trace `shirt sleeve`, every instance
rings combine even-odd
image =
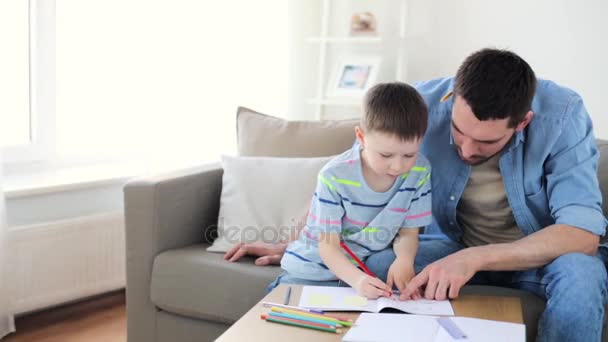
[[[341,197],[335,184],[329,180],[332,177],[322,170],[319,174],[315,192],[311,202],[311,208],[307,220],[307,227],[315,228],[321,232],[341,233],[342,229],[342,219],[345,213]]]
[[[431,168],[428,164],[426,167],[426,171],[420,175],[419,179],[416,185],[416,190],[412,196],[406,216],[402,225],[403,228],[415,228],[424,227],[432,223],[432,199],[431,172]]]
[[[569,105],[569,113],[564,121],[561,134],[554,145],[550,157],[545,163],[546,185],[546,191],[552,216],[557,224],[564,224],[577,227],[599,235],[604,235],[607,222],[602,213],[601,205],[602,201],[597,174],[599,154],[594,137],[591,120],[579,96],[574,96]]]

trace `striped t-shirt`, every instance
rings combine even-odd
[[[281,261],[281,266],[290,276],[303,279],[324,281],[338,279],[323,262],[319,254],[319,237],[321,232],[332,232],[339,233],[343,241],[362,261],[370,255],[386,248],[392,243],[400,228],[413,228],[424,227],[432,222],[431,185],[430,177],[431,171],[430,162],[419,153],[416,162],[409,172],[397,177],[392,187],[385,192],[376,192],[369,187],[363,177],[359,143],[352,148],[333,159],[319,171],[316,189],[312,199],[306,225],[302,229],[299,239],[289,244]],[[354,261],[343,251],[345,255],[356,265]]]

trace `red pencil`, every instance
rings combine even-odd
[[[344,242],[340,242],[340,246],[354,259],[364,272],[371,276],[376,278],[377,276],[367,268],[367,266],[356,256]]]

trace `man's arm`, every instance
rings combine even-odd
[[[562,254],[577,252],[594,255],[597,249],[599,237],[593,233],[574,227],[561,224],[554,224],[512,243],[492,244],[464,249],[437,261],[429,265],[410,282],[402,294],[402,298],[408,298],[419,288],[426,285],[424,296],[428,299],[443,300],[447,298],[457,298],[461,288],[478,271],[512,271],[536,268],[547,264]]]
[[[297,223],[294,231],[284,240],[274,244],[260,242],[252,243],[239,243],[234,245],[229,251],[224,254],[224,260],[232,262],[237,262],[246,255],[256,256],[255,265],[260,266],[275,265],[279,265],[282,257],[288,244],[292,241],[298,239],[301,230],[305,225],[308,214],[308,209],[305,215]]]
[[[477,270],[482,271],[503,271],[531,269],[546,265],[561,255],[576,252],[594,256],[597,251],[599,237],[591,232],[564,224],[554,224],[521,239],[510,243],[488,245],[470,248],[473,258],[477,260]]]
[[[430,298],[445,299],[446,295],[452,298],[456,298],[461,287],[477,272],[482,270],[497,271],[530,269],[545,265],[561,255],[576,252],[592,255],[596,253],[599,237],[605,233],[606,220],[601,211],[601,197],[597,177],[597,160],[599,155],[593,134],[591,120],[579,96],[575,95],[570,98],[562,124],[560,136],[552,143],[551,152],[543,164],[545,187],[549,207],[555,223],[512,243],[489,245],[465,249],[437,261],[426,268],[410,282],[405,292],[407,294],[413,292],[415,287],[420,287],[426,284],[425,297]]]

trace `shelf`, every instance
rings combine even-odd
[[[357,44],[376,44],[382,41],[381,37],[375,36],[357,36],[351,37],[348,36],[344,37],[310,37],[306,40],[311,43],[319,43],[323,42],[330,43]]]
[[[338,97],[336,98],[329,98],[315,99],[311,99],[307,101],[309,104],[322,105],[331,105],[352,106],[360,106],[361,104],[362,99],[357,97],[351,98],[345,97],[347,98]]]

